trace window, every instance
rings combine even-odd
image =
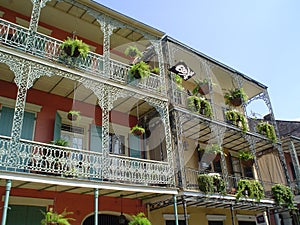
[[[244,172],[244,176],[248,178],[254,178],[254,176],[252,166],[244,166],[243,168]]]
[[[125,154],[125,144],[124,146],[125,137],[123,136],[110,133],[109,136],[109,145],[110,153],[115,154]]]
[[[84,144],[84,128],[74,126],[63,124],[62,123],[61,132],[61,138],[69,143],[69,147],[79,149],[83,149],[85,145]]]
[[[165,225],[175,225],[175,223],[176,225],[175,220],[166,220]],[[181,225],[185,225],[185,221],[183,220],[178,220],[178,224]]]

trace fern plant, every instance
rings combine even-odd
[[[247,121],[244,115],[240,112],[236,110],[229,110],[225,112],[225,116],[227,120],[231,121],[234,125],[240,127],[244,133],[245,132],[248,130],[248,126]]]
[[[282,184],[274,184],[271,189],[274,200],[277,205],[285,205],[289,208],[294,208],[294,196],[290,188],[289,187]]]
[[[62,48],[66,54],[72,57],[78,57],[79,55],[85,59],[90,49],[88,45],[83,42],[83,41],[76,38],[75,39],[73,38],[68,37],[60,46],[61,50]]]
[[[238,181],[237,191],[236,198],[237,200],[241,198],[242,197],[255,199],[258,201],[260,201],[264,196],[264,190],[262,186],[259,182],[255,180],[242,179]]]
[[[151,223],[145,215],[145,214],[141,212],[136,215],[133,215],[133,220],[128,223],[128,225],[151,225]]]
[[[72,218],[66,216],[73,214],[73,212],[67,212],[65,208],[62,213],[53,212],[53,209],[50,209],[50,210],[46,212],[42,211],[41,212],[44,216],[45,217],[41,220],[41,224],[44,225],[50,225],[48,224],[57,225],[71,225],[70,222],[71,221],[76,221],[74,220],[76,219]]]
[[[265,136],[270,139],[274,144],[277,140],[277,139],[275,131],[274,126],[270,124],[267,122],[262,121],[258,123],[256,127],[258,131],[258,133],[259,133]]]
[[[133,65],[132,66],[129,71],[129,75],[130,73],[131,77],[133,77],[137,79],[142,79],[149,76],[150,74],[150,68],[149,66],[146,62],[142,61],[141,61]]]

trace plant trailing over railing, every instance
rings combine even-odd
[[[125,49],[124,53],[125,55],[131,57],[131,58],[140,57],[142,56],[142,52],[135,46],[129,46]]]
[[[159,75],[160,71],[159,67],[154,67],[149,71],[152,73]]]
[[[233,89],[229,89],[228,92],[226,92],[224,96],[225,102],[225,104],[232,106],[240,106],[240,105],[248,100],[248,97],[244,91],[243,88],[237,89],[239,88],[235,88]]]
[[[267,122],[262,121],[258,123],[256,127],[258,132],[259,133],[265,136],[270,139],[274,144],[277,140],[277,139],[275,131],[274,126],[270,124]]]
[[[276,204],[280,206],[286,206],[289,208],[294,208],[294,196],[290,188],[289,187],[282,184],[276,184],[271,187],[272,195]]]
[[[217,193],[224,194],[225,192],[225,182],[223,178],[218,174],[200,174],[198,177],[198,183],[200,191],[201,191],[207,194],[210,193]]]
[[[242,162],[244,165],[249,166],[253,164],[253,161],[254,157],[250,151],[245,151],[241,150],[239,151],[238,152],[238,157]]]
[[[248,130],[248,126],[247,121],[244,115],[240,112],[234,109],[233,110],[229,110],[225,112],[225,116],[227,120],[232,122],[235,126],[237,126],[241,128],[243,132],[246,132]]]
[[[205,153],[214,154],[224,154],[222,147],[218,144],[214,143],[215,144],[207,144],[205,148],[200,148],[200,144],[199,147],[198,151],[204,151]]]
[[[201,114],[207,117],[212,118],[212,110],[210,102],[206,99],[202,97],[197,97],[199,96],[191,95],[193,96],[188,96],[187,101],[188,108],[193,112],[196,112]]]
[[[139,136],[145,133],[145,129],[142,127],[138,125],[134,125],[136,126],[132,127],[130,133],[136,136]]]
[[[241,198],[242,197],[255,199],[258,201],[260,201],[264,196],[264,191],[262,186],[259,182],[255,180],[242,179],[238,181],[237,191],[236,198],[237,200]]]
[[[141,212],[136,215],[133,215],[133,220],[128,223],[128,225],[151,225],[151,223],[145,215],[145,214]]]
[[[65,54],[72,57],[78,57],[79,55],[85,59],[90,49],[88,45],[83,42],[83,41],[76,38],[72,38],[68,37],[60,46],[60,48],[64,50]]]
[[[65,208],[62,213],[59,213],[53,212],[53,209],[50,209],[50,210],[46,212],[42,211],[40,212],[44,215],[44,219],[41,220],[41,224],[44,225],[70,225],[70,221],[75,221],[75,219],[73,218],[65,217],[68,215],[73,214],[73,212],[67,212]]]
[[[137,63],[132,65],[132,66],[129,71],[130,76],[135,78],[136,79],[142,79],[148,77],[150,74],[150,67],[146,62],[142,61],[141,61]]]

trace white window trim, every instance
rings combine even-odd
[[[15,106],[16,100],[14,99],[9,98],[0,96],[0,103],[1,105],[6,107],[15,108]],[[27,103],[26,101],[25,107],[25,111],[35,113],[40,112],[42,108],[42,106],[30,103]]]
[[[9,199],[9,204],[16,205],[36,206],[43,206],[47,207],[54,204],[54,200],[52,199],[34,198],[26,197],[14,196],[10,196]],[[4,196],[5,198],[4,194],[2,197],[2,201],[4,201]]]
[[[236,214],[236,217],[238,221],[247,221],[256,222],[256,216],[252,215],[238,214]]]
[[[222,215],[212,214],[207,214],[206,217],[208,221],[225,221],[226,219],[226,215]]]
[[[165,220],[175,220],[175,215],[173,214],[163,214],[164,221]],[[178,220],[185,220],[184,215],[185,214],[178,214]],[[189,219],[190,215],[191,214],[187,214],[187,218]]]

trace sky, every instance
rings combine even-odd
[[[267,86],[275,118],[279,120],[300,120],[300,74],[298,65],[300,64],[300,0],[189,0],[181,1],[159,0],[146,1],[138,0],[96,0],[96,2],[164,32],[179,41],[241,72]]]

